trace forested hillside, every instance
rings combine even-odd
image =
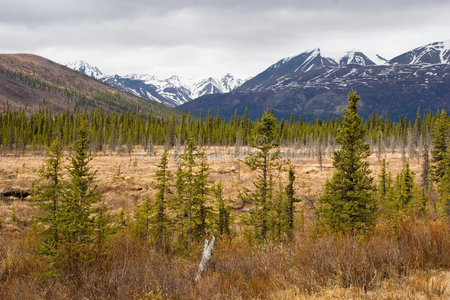
[[[106,111],[151,113],[155,115],[169,115],[173,110],[161,104],[149,101],[118,90],[90,77],[81,74],[66,67],[39,56],[28,54],[0,54],[0,107],[4,110],[8,108],[13,109],[26,108],[26,113],[35,112],[42,108],[50,108],[56,112],[81,110],[85,108],[89,110],[100,107]]]

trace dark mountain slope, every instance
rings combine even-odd
[[[361,98],[359,111],[363,117],[368,117],[374,112],[382,114],[388,112],[391,117],[396,118],[403,116],[413,119],[419,106],[422,112],[435,112],[439,109],[450,109],[450,66],[447,47],[444,41],[417,48],[382,65],[376,65],[360,52],[350,52],[341,60],[341,65],[333,64],[333,60],[321,57],[320,51],[307,52],[298,56],[281,60],[245,83],[239,88],[228,94],[202,97],[178,107],[197,115],[201,108],[204,112],[209,109],[213,112],[219,110],[224,117],[231,117],[236,109],[241,114],[247,106],[250,116],[259,117],[266,108],[273,109],[276,116],[288,118],[291,113],[309,118],[327,118],[339,116],[345,106],[348,92],[355,89]]]

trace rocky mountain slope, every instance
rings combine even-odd
[[[76,62],[67,64],[67,66],[88,76],[91,76],[117,88],[143,98],[161,103],[171,107],[178,106],[197,98],[206,95],[223,93],[227,93],[241,85],[243,80],[236,78],[231,74],[227,74],[221,78],[203,78],[185,79],[175,75],[164,79],[157,78],[156,76],[145,74],[127,74],[123,76],[117,75],[110,76],[104,74],[96,67],[90,65],[82,60]]]
[[[274,64],[230,93],[217,95],[208,95],[182,105],[180,109],[197,114],[202,109],[209,109],[214,112],[219,110],[224,117],[234,114],[235,109],[241,114],[246,106],[252,118],[258,117],[267,108],[272,109],[279,116],[288,118],[291,113],[311,118],[325,118],[338,116],[345,105],[348,92],[355,89],[361,97],[360,112],[362,116],[367,117],[374,112],[382,114],[389,112],[391,117],[407,116],[414,117],[418,107],[424,112],[434,112],[438,109],[450,109],[450,42],[436,42],[407,52],[387,61],[378,55],[377,59],[378,65],[361,52],[355,51],[350,52],[338,60],[322,56],[320,49],[305,52],[293,57],[283,59]]]

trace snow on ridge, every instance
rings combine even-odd
[[[378,54],[374,55],[376,56],[370,57],[369,58],[377,65],[384,65],[388,63],[388,60]]]
[[[303,63],[298,66],[294,71],[295,72],[299,71],[298,70],[303,68],[315,58],[320,55],[320,48],[316,48],[309,52],[309,56],[305,59]],[[306,51],[305,53],[307,53]]]
[[[350,63],[355,57],[356,52],[360,52],[359,50],[353,49],[355,50],[350,50],[346,52],[346,54],[338,61],[342,61],[342,59],[344,59],[343,64],[350,64]]]
[[[70,63],[66,63],[65,65],[70,68],[74,70],[84,74],[88,76],[95,77],[93,78],[99,79],[104,76],[102,72],[96,67],[91,65],[83,60],[78,60],[80,61],[75,61]]]
[[[446,40],[442,41],[443,50],[450,50],[450,39],[448,40]]]

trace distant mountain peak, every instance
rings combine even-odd
[[[388,59],[385,58],[378,54],[376,54],[374,58],[371,60],[377,65],[383,65],[388,64]]]
[[[350,50],[339,60],[339,64],[342,65],[355,64],[364,66],[371,65],[375,65],[375,63],[365,55],[365,54],[358,50]]]
[[[102,72],[96,67],[91,65],[83,60],[79,60],[71,63],[66,64],[66,66],[70,68],[88,76],[95,77],[93,78],[99,79],[104,76]]]
[[[428,44],[424,46],[418,47],[412,50],[402,54],[394,58],[389,61],[390,64],[412,64],[416,65],[425,64],[450,64],[450,39],[445,41],[435,42]]]
[[[177,75],[173,75],[164,79],[160,79],[154,75],[130,73],[123,75],[115,75],[109,76],[104,74],[97,68],[83,61],[78,61],[65,65],[75,70],[88,76],[94,77],[110,85],[140,97],[165,104],[172,107],[177,106],[207,94],[227,93],[242,85],[243,80],[236,78],[230,73],[221,78],[210,77],[204,78],[195,78],[187,80]]]

